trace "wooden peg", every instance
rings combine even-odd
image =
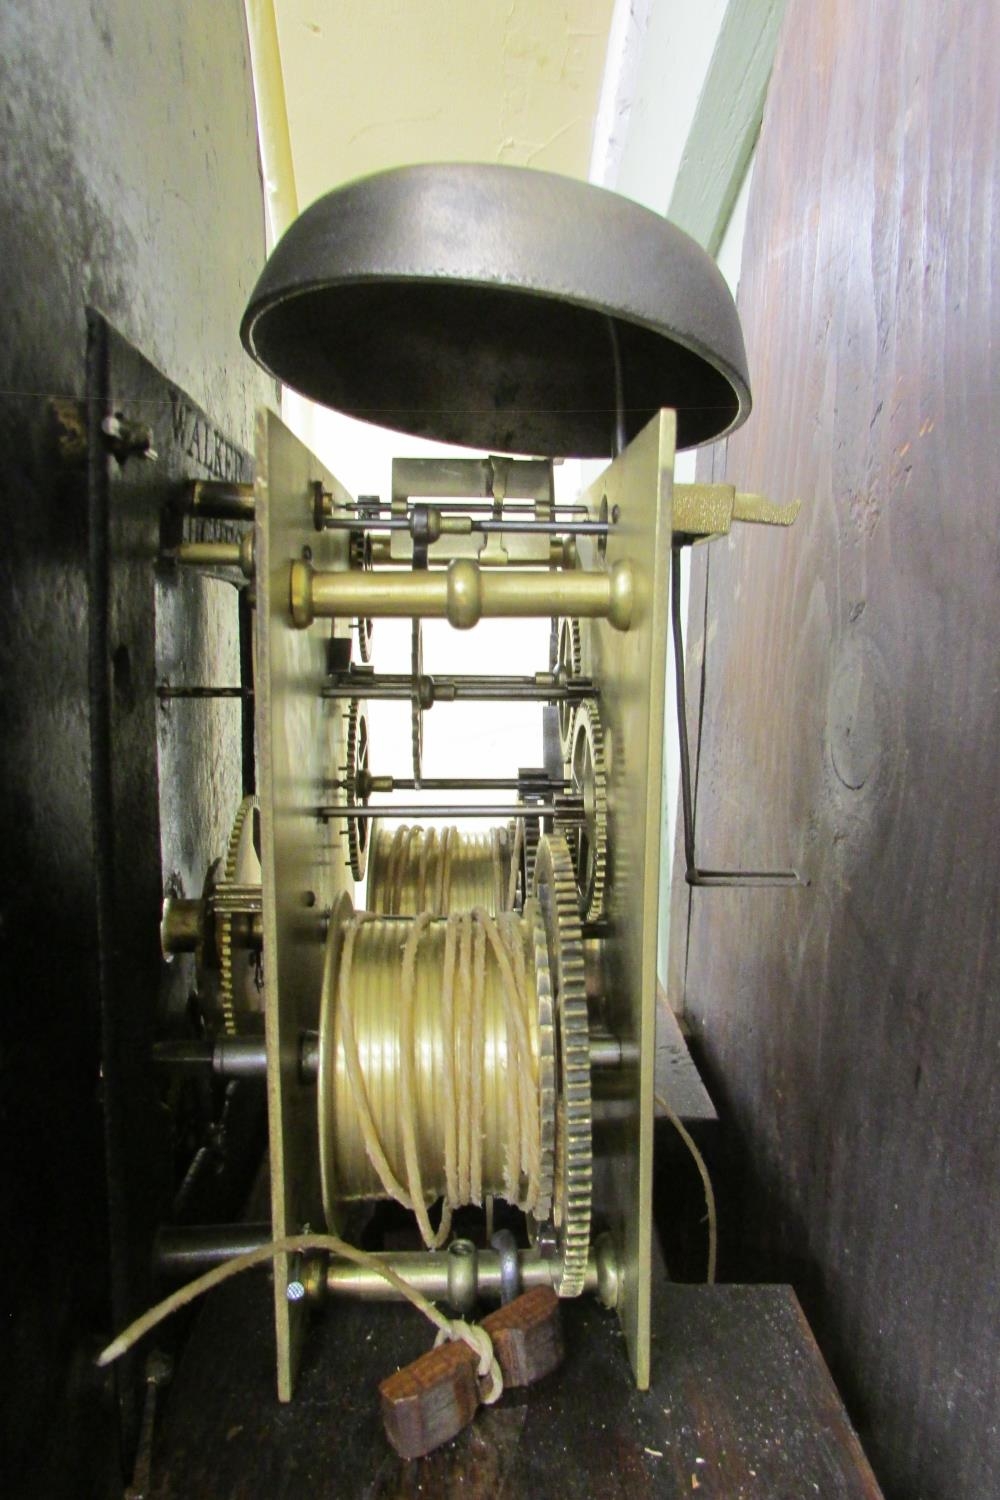
[[[521,1295],[482,1320],[482,1327],[489,1333],[502,1374],[505,1388],[530,1385],[561,1365],[564,1354],[559,1308],[559,1298],[551,1287],[538,1286]]]
[[[478,1355],[467,1343],[453,1340],[434,1348],[381,1382],[379,1389],[382,1418],[388,1441],[404,1460],[423,1456],[454,1437],[472,1421],[479,1404]]]

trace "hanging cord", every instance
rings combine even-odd
[[[478,1204],[482,1202],[482,1137],[480,1127],[484,1103],[484,1071],[485,1019],[482,998],[485,990],[486,938],[482,927],[474,922],[470,913],[466,920],[467,944],[461,962],[469,999],[466,1015],[469,1033],[468,1050],[468,1070],[470,1081],[468,1113],[464,1122],[468,1154],[468,1178],[462,1182],[471,1201]]]
[[[440,852],[438,860],[437,875],[433,906],[429,908],[436,915],[445,915],[450,902],[451,868],[454,851],[460,844],[461,837],[456,827],[450,827],[443,830],[440,836]],[[437,836],[433,828],[428,835],[428,842]]]
[[[390,915],[399,910],[401,894],[402,878],[412,830],[408,825],[403,824],[396,829],[393,835],[387,862],[387,867],[383,893],[383,915]]]
[[[412,863],[411,857],[414,841],[419,840],[417,847],[416,908],[418,912],[432,909],[433,903],[427,901],[427,885],[428,869],[437,838],[436,831],[431,829],[425,833],[420,829],[414,828],[409,830],[406,855],[406,864]],[[400,912],[402,904],[401,882],[395,893],[393,912]]]
[[[654,1100],[674,1127],[691,1154],[702,1180],[708,1220],[708,1253],[706,1283],[713,1286],[716,1279],[717,1247],[718,1239],[716,1205],[714,1191],[705,1161],[690,1132],[664,1097],[657,1093]]]
[[[402,1001],[400,1019],[400,1064],[399,1087],[403,1150],[409,1191],[408,1196],[425,1244],[430,1248],[439,1248],[449,1237],[454,1204],[446,1193],[439,1227],[436,1233],[431,1227],[425,1199],[416,1133],[416,1111],[414,1081],[415,1024],[414,1019],[416,996],[415,968],[418,945],[433,916],[424,911],[414,921],[404,947],[402,969]],[[446,1137],[454,1124],[454,1068],[444,1068]],[[445,1047],[445,1057],[450,1052],[454,1064],[454,1050]],[[446,930],[454,925],[449,918]],[[451,1107],[450,1118],[448,1112],[449,1094]]]
[[[508,1119],[516,1119],[516,1125],[508,1134],[507,1163],[508,1200],[527,1213],[533,1211],[540,1189],[540,1123],[538,1107],[537,1075],[531,1051],[528,1024],[529,1009],[526,968],[520,934],[520,919],[514,914],[504,913],[495,924],[481,908],[472,913],[482,926],[500,968],[507,1026]],[[526,1188],[521,1192],[521,1178],[527,1178]]]
[[[501,845],[501,830],[492,827],[489,832],[491,865],[493,879],[492,884],[492,900],[494,909],[498,913],[505,909],[505,886],[503,876]]]
[[[502,1377],[489,1335],[484,1328],[461,1319],[449,1319],[378,1256],[354,1246],[333,1235],[312,1233],[285,1237],[228,1260],[173,1293],[131,1323],[97,1358],[97,1365],[104,1368],[122,1356],[163,1320],[209,1291],[242,1272],[264,1264],[281,1254],[330,1253],[376,1272],[438,1328],[437,1343],[461,1340],[474,1350],[479,1360],[479,1376],[490,1381],[489,1391],[479,1399],[485,1404],[492,1404],[499,1399],[503,1389]]]
[[[413,1207],[409,1194],[395,1176],[387,1158],[376,1127],[359,1054],[353,1018],[351,982],[355,941],[362,926],[377,919],[373,914],[359,913],[346,924],[341,962],[338,998],[345,1063],[349,1085],[352,1092],[367,1155],[386,1192],[409,1209]]]
[[[391,1167],[369,1097],[354,1024],[352,979],[356,938],[363,925],[377,919],[373,914],[359,913],[346,925],[337,998],[346,1071],[366,1154],[386,1193],[414,1212],[425,1246],[438,1249],[449,1237],[454,1209],[466,1203],[482,1203],[482,1182],[486,972],[487,947],[493,952],[506,1030],[506,1146],[503,1169],[505,1195],[512,1204],[530,1213],[539,1199],[541,1175],[541,1150],[537,1064],[530,1043],[530,1003],[521,918],[505,912],[499,923],[482,908],[455,914],[447,918],[440,981],[442,1048],[441,1103],[444,1131],[445,1194],[440,1224],[435,1232],[429,1218],[416,1126],[416,1017],[418,949],[433,919],[427,911],[412,921],[402,952],[399,1048],[399,1118],[406,1180],[404,1186]]]

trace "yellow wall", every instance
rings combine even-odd
[[[299,209],[343,181],[390,166],[432,160],[475,160],[527,165],[586,178],[594,119],[604,65],[613,0],[274,0]]]

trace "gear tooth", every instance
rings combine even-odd
[[[234,998],[233,975],[232,966],[231,917],[226,914],[221,917],[222,925],[220,943],[220,999],[222,1010],[223,1027],[228,1036],[235,1037],[237,1033]]]
[[[539,1190],[534,1211],[536,1219],[544,1222],[551,1215],[555,1169],[556,1123],[556,1077],[554,1007],[546,930],[540,906],[532,902],[533,931],[538,1009],[538,1058],[540,1114],[540,1147]]]
[[[216,913],[219,934],[218,945],[219,971],[219,1001],[224,1032],[229,1036],[237,1036],[239,1031],[233,979],[232,932],[233,913],[225,911]],[[245,824],[259,804],[257,796],[243,798],[234,820],[223,865],[223,878],[215,889],[220,890],[236,882],[239,872],[239,861]]]
[[[586,700],[578,704],[573,714],[570,738],[570,751],[566,764],[567,774],[572,779],[575,794],[583,790],[576,768],[576,749],[581,733],[587,740],[590,761],[587,777],[593,799],[593,816],[587,818],[588,841],[586,867],[581,869],[580,839],[571,836],[569,842],[574,851],[574,875],[580,914],[584,920],[596,920],[602,915],[608,875],[608,833],[607,776],[604,731],[596,701]]]
[[[582,645],[580,624],[578,619],[572,618],[570,622],[573,667],[574,675],[578,676],[582,675]]]
[[[526,901],[534,889],[534,880],[535,864],[540,834],[540,821],[536,816],[532,816],[530,803],[519,802],[519,815],[523,825],[523,877],[522,898]]]
[[[559,621],[557,667],[564,670],[571,679],[580,677],[582,673],[582,639],[579,619],[567,617]],[[559,706],[560,740],[564,766],[568,766],[571,755],[573,727],[573,704],[566,700],[561,700]]]
[[[557,1003],[562,1077],[557,1117],[555,1220],[559,1230],[562,1253],[562,1268],[558,1288],[560,1296],[575,1297],[583,1291],[589,1254],[592,1187],[592,1118],[588,1014],[578,893],[572,860],[563,834],[555,833],[541,838],[535,869],[535,890],[545,887],[551,894],[547,926],[551,966],[558,979]]]

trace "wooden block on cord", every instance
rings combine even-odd
[[[538,1286],[523,1294],[482,1320],[482,1327],[489,1333],[502,1374],[505,1387],[527,1386],[542,1378],[560,1365],[564,1356],[558,1296],[550,1286]]]
[[[451,1341],[434,1348],[381,1382],[379,1389],[382,1418],[387,1438],[397,1453],[406,1460],[423,1456],[454,1437],[472,1421],[479,1404],[478,1355],[466,1342]]]

